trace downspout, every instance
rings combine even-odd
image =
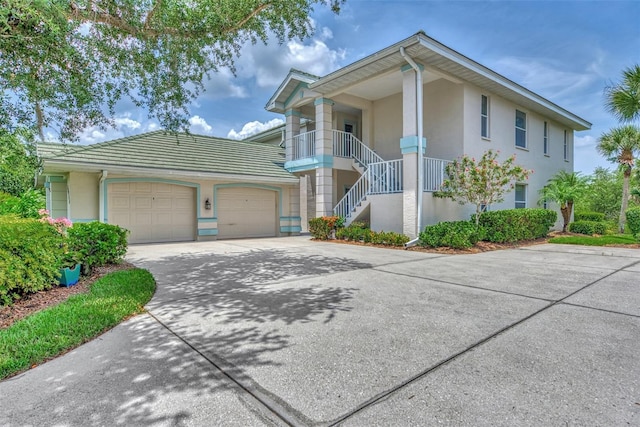
[[[105,214],[104,210],[105,206],[105,193],[104,182],[106,178],[108,173],[106,170],[102,170],[99,181],[99,222],[105,222]]]
[[[416,238],[405,244],[405,248],[415,245],[419,240],[419,235],[422,228],[422,212],[424,172],[423,169],[424,162],[423,157],[423,84],[422,71],[412,58],[405,53],[404,47],[400,47],[400,53],[402,56],[416,72],[416,107],[418,134],[417,175],[417,185],[418,189],[417,202],[417,223]]]

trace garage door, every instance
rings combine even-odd
[[[277,209],[276,192],[262,189],[238,187],[218,190],[217,196],[218,238],[265,237],[276,236],[276,213]]]
[[[108,222],[130,229],[129,243],[143,243],[185,241],[195,240],[196,221],[195,204],[195,189],[190,187],[162,183],[148,182],[132,182],[130,183],[113,183],[108,185]]]

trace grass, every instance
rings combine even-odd
[[[598,246],[614,245],[637,244],[640,242],[631,235],[616,234],[618,235],[608,235],[593,237],[595,236],[560,236],[549,239],[549,243],[568,244]]]
[[[97,280],[91,287],[89,293],[75,295],[59,305],[43,310],[27,317],[0,331],[0,380],[25,370],[72,349],[90,340],[116,325],[130,316],[144,312],[144,305],[149,301],[155,290],[155,281],[148,271],[140,269],[131,269],[111,273]]]

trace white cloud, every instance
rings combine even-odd
[[[235,77],[228,68],[222,68],[217,71],[211,73],[210,79],[204,81],[205,91],[203,97],[211,99],[228,98],[247,98],[249,95],[246,88],[235,83],[234,82]]]
[[[210,135],[213,129],[212,126],[207,123],[205,119],[197,115],[195,115],[189,119],[190,127],[190,131],[196,134],[205,134]]]
[[[597,144],[597,140],[594,136],[590,135],[586,135],[582,136],[575,136],[574,140],[574,144],[576,148],[580,149],[589,148],[595,148]]]
[[[234,128],[228,133],[227,137],[231,139],[235,139],[239,140],[244,139],[250,136],[275,127],[283,124],[284,122],[282,119],[276,118],[264,123],[257,121],[249,122],[245,124],[240,132],[236,132]]]
[[[130,119],[128,115],[127,116],[119,118],[115,118],[114,121],[117,127],[121,128],[125,127],[133,130],[138,129],[141,127],[141,123],[135,120]]]

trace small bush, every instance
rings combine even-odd
[[[569,231],[575,233],[589,235],[593,235],[595,234],[602,235],[606,233],[606,224],[602,222],[594,221],[589,221],[584,220],[580,221],[575,221],[569,225]]]
[[[523,240],[529,240],[547,236],[550,228],[554,225],[558,215],[555,211],[543,209],[511,209],[509,210],[491,211],[482,214],[479,223],[484,229],[486,233],[483,239],[495,243],[515,242]]]
[[[419,244],[423,246],[436,247],[441,247],[445,246],[458,249],[468,248],[474,246],[480,238],[482,233],[472,221],[456,221],[454,222],[441,222],[437,224],[428,226],[419,235],[420,240]]]
[[[626,215],[627,225],[629,230],[636,238],[640,237],[640,207],[635,207],[627,210]]]
[[[575,222],[582,221],[590,221],[601,222],[605,220],[605,215],[604,213],[596,212],[576,212],[574,215],[574,220]]]
[[[340,216],[322,216],[324,217],[314,218],[309,221],[309,230],[313,238],[321,240],[328,240],[331,236],[333,230],[337,230],[343,227],[345,222],[345,218]]]
[[[341,228],[336,230],[336,238],[341,240],[360,241],[365,241],[365,236],[369,231],[369,227],[366,223],[362,222],[357,222],[355,221],[347,227]]]
[[[108,264],[121,262],[127,251],[127,230],[116,225],[97,222],[77,223],[67,230],[68,238],[68,246],[70,250],[77,253],[83,265],[83,271],[86,273],[90,272],[93,267],[102,266]]]
[[[403,234],[391,231],[387,232],[383,231],[378,232],[374,231],[369,231],[370,238],[370,242],[374,244],[389,246],[404,246],[404,244],[410,241],[409,237]]]
[[[9,304],[23,295],[47,289],[57,282],[60,267],[63,255],[63,244],[64,238],[52,225],[33,219],[26,219],[9,216],[0,217],[0,305]]]

